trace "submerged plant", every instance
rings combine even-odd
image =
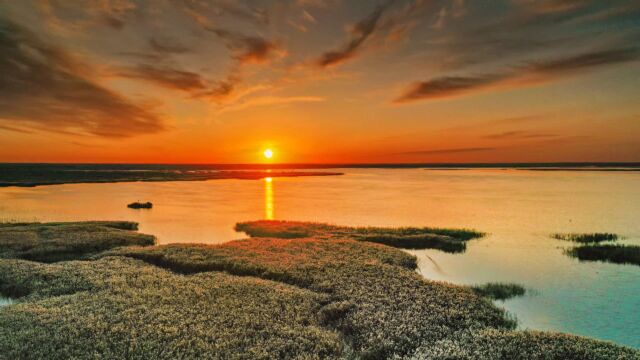
[[[504,300],[519,296],[525,295],[526,289],[522,286],[518,284],[512,283],[486,283],[488,284],[470,286],[472,290],[479,295],[488,297],[495,300]]]
[[[575,247],[566,251],[571,256],[583,261],[600,261],[621,264],[627,264],[640,265],[640,246],[632,245],[625,245],[604,244],[600,245],[584,245]]]

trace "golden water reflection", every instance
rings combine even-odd
[[[274,220],[274,201],[273,184],[273,180],[271,177],[267,177],[264,179],[265,189],[265,220]]]

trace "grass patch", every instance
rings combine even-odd
[[[487,284],[471,286],[471,288],[476,294],[490,298],[496,300],[506,300],[511,298],[525,295],[526,289],[522,286],[518,284],[510,283],[487,283]]]
[[[406,227],[392,228],[370,227],[349,227],[307,222],[262,220],[256,221],[239,223],[235,226],[236,231],[241,231],[253,237],[273,237],[286,239],[310,237],[323,238],[347,238],[362,241],[378,243],[394,247],[409,249],[437,249],[452,253],[458,253],[466,250],[466,241],[484,236],[484,234],[476,231],[464,229],[447,229],[424,227]]]
[[[293,239],[271,238],[253,238],[216,245],[189,245],[141,246],[113,248],[83,261],[72,261],[47,264],[17,259],[0,259],[0,293],[20,298],[18,303],[3,307],[0,313],[0,354],[8,358],[151,358],[155,359],[246,358],[362,359],[417,358],[451,359],[456,358],[519,358],[518,349],[525,349],[530,358],[572,359],[571,354],[591,359],[630,359],[639,357],[637,351],[608,343],[567,335],[513,331],[515,324],[504,311],[466,287],[426,280],[416,273],[416,258],[394,248],[353,238],[323,234],[317,236]]]
[[[17,258],[43,262],[52,262],[76,259],[82,258],[102,251],[121,246],[140,245],[152,245],[156,242],[154,236],[137,233],[137,223],[118,221],[105,221],[103,222],[49,223],[8,223],[0,224],[0,258]]]
[[[602,245],[584,245],[575,247],[566,251],[571,256],[583,261],[600,261],[621,264],[627,264],[640,265],[640,246],[631,245],[600,244]]]
[[[150,202],[135,202],[128,204],[127,207],[133,209],[151,209],[153,206],[154,205]]]
[[[273,281],[210,272],[189,276],[182,276],[137,260],[119,257],[88,262],[78,261],[46,265],[20,260],[0,260],[0,284],[11,283],[29,288],[32,292],[19,303],[0,309],[0,357],[8,359],[228,359],[306,358],[313,359],[336,358],[342,353],[342,341],[336,331],[322,326],[317,314],[327,301],[327,296]]]
[[[561,240],[577,242],[582,243],[596,243],[608,241],[615,241],[619,239],[619,237],[617,234],[609,233],[586,233],[582,234],[578,233],[556,233],[551,235],[551,237],[557,239]]]

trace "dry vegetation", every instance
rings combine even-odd
[[[569,335],[513,331],[514,322],[488,299],[477,295],[469,288],[425,280],[415,272],[416,258],[400,250],[361,240],[373,230],[354,230],[356,240],[351,239],[347,228],[339,228],[344,234],[291,239],[253,238],[213,246],[193,245],[140,246],[112,248],[87,260],[46,264],[19,259],[0,259],[0,294],[19,298],[18,303],[0,308],[0,357],[61,359],[76,358],[229,359],[333,358],[503,359],[639,359],[637,351],[608,343]],[[103,231],[95,223],[75,224],[90,233]]]
[[[508,283],[488,283],[481,285],[476,285],[471,287],[472,290],[479,295],[488,297],[495,300],[506,300],[514,297],[521,296],[525,295],[526,289],[522,286],[518,284]]]
[[[131,231],[137,229],[137,223],[112,221],[108,222],[49,223],[6,223],[0,224],[0,258],[17,258],[45,262],[53,262],[80,258],[119,246],[140,245],[153,245],[156,237]]]
[[[408,227],[390,228],[368,227],[354,227],[338,226],[316,223],[289,221],[274,221],[263,220],[257,221],[238,223],[235,230],[244,232],[250,236],[257,237],[298,238],[306,237],[325,238],[346,238],[361,241],[372,242],[405,249],[423,249],[430,248],[452,253],[462,252],[466,250],[466,241],[484,236],[484,234],[473,230],[463,229],[448,229],[424,227]]]

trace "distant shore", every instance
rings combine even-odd
[[[31,187],[49,185],[88,183],[142,182],[194,181],[229,179],[254,180],[277,177],[328,176],[344,175],[338,172],[259,170],[261,171],[251,170],[244,171],[238,170],[176,170],[164,169],[124,170],[105,170],[96,169],[90,170],[70,168],[64,168],[45,166],[39,167],[35,164],[33,168],[24,168],[4,169],[0,174],[0,187]]]
[[[226,179],[241,179],[254,180],[269,177],[332,176],[344,174],[340,172],[327,170],[346,169],[420,169],[436,171],[442,170],[509,169],[528,171],[569,171],[640,172],[640,163],[488,163],[388,164],[379,163],[345,164],[68,164],[46,163],[0,163],[0,187],[18,186],[23,187],[80,183],[145,182],[180,181],[196,181]]]

